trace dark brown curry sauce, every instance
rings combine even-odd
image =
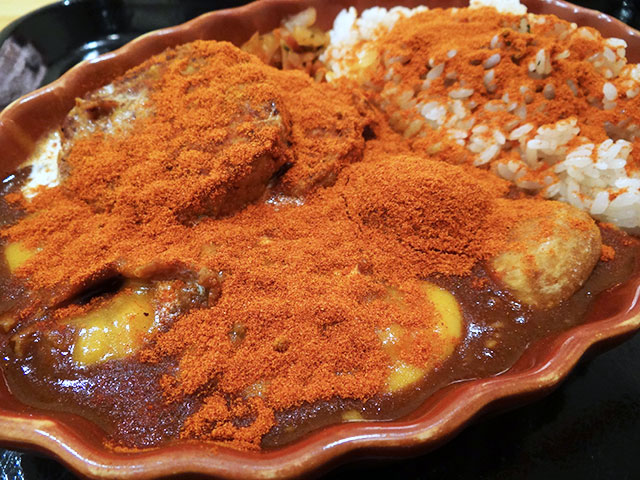
[[[436,390],[454,382],[499,374],[514,364],[530,344],[548,335],[568,329],[584,321],[598,294],[624,282],[640,270],[640,242],[618,230],[601,228],[604,243],[612,247],[616,253],[613,260],[599,262],[583,287],[569,299],[552,310],[542,311],[521,305],[492,281],[481,266],[476,267],[472,276],[463,278],[443,277],[429,279],[453,294],[461,307],[465,325],[464,338],[451,357],[438,368],[412,387],[396,393],[379,395],[365,402],[337,398],[305,405],[276,414],[277,425],[263,439],[263,448],[272,448],[286,444],[320,427],[344,421],[345,417],[381,420],[398,418],[411,412]],[[9,338],[12,333],[3,333],[0,337],[3,371],[12,393],[25,404],[51,411],[74,413],[98,424],[116,444],[139,447],[157,445],[177,438],[185,419],[199,409],[201,402],[197,396],[187,397],[178,402],[166,404],[159,383],[160,376],[176,369],[175,361],[168,360],[155,364],[140,363],[134,359],[116,360],[81,368],[74,363],[70,355],[37,333],[30,337],[26,354],[20,359],[13,352]],[[6,264],[0,264],[0,308],[4,311],[11,309],[22,288],[12,280]],[[16,221],[21,215],[0,198],[0,222],[7,224]],[[28,172],[22,171],[3,182],[3,195],[19,187]],[[252,420],[239,418],[238,425]]]

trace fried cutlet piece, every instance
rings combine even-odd
[[[231,214],[262,195],[272,177],[288,159],[286,139],[290,131],[289,122],[283,112],[279,71],[263,65],[255,58],[224,42],[195,42],[164,52],[132,70],[111,84],[78,101],[63,125],[63,153],[60,159],[60,167],[67,190],[87,191],[81,186],[91,183],[96,187],[83,197],[96,211],[109,212],[120,207],[133,208],[142,222],[154,205],[162,204],[184,223],[196,222],[202,216],[217,217]]]

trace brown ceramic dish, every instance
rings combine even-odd
[[[516,405],[546,393],[562,380],[585,352],[620,341],[640,328],[640,277],[635,277],[621,287],[600,296],[591,313],[588,322],[567,332],[544,339],[531,346],[512,369],[500,376],[455,384],[440,391],[409,416],[397,421],[342,424],[320,430],[300,441],[275,451],[263,452],[240,452],[196,442],[185,442],[134,453],[113,452],[103,447],[101,431],[91,423],[73,415],[47,413],[24,406],[12,397],[4,381],[0,381],[0,441],[3,445],[39,450],[55,456],[78,473],[88,477],[139,479],[189,473],[231,478],[262,478],[298,476],[353,456],[397,455],[432,449],[451,437],[473,418],[488,410]],[[13,103],[0,114],[0,149],[3,153],[0,172],[4,178],[30,154],[38,137],[60,122],[73,105],[76,97],[109,82],[124,71],[168,47],[198,39],[222,39],[242,44],[256,30],[264,32],[276,27],[283,17],[313,5],[319,11],[319,24],[327,29],[340,9],[354,4],[359,10],[373,5],[388,6],[399,3],[408,6],[424,3],[417,0],[396,1],[384,0],[262,0],[244,7],[207,14],[185,24],[147,34],[118,50],[77,66],[53,83]],[[640,62],[640,33],[606,15],[557,0],[525,0],[532,13],[552,13],[567,20],[597,28],[606,36],[624,38],[629,46],[626,54],[631,62]],[[462,6],[462,2],[426,1],[429,6]]]

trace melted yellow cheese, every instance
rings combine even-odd
[[[5,313],[1,315],[0,316],[0,329],[1,329],[6,333],[10,331],[15,325],[17,323],[17,319],[10,313]]]
[[[151,332],[155,326],[155,314],[150,293],[145,288],[140,288],[133,291],[124,292],[114,297],[110,302],[84,315],[72,319],[69,323],[77,327],[77,334],[73,350],[73,359],[77,364],[85,366],[113,359],[120,359],[135,353],[141,345],[145,335]]]
[[[417,333],[425,335],[435,335],[434,341],[438,343],[439,349],[434,350],[434,356],[428,364],[418,366],[409,364],[399,359],[403,342],[410,338],[410,334],[415,332],[407,332],[405,328],[398,324],[393,324],[378,332],[384,351],[391,357],[390,372],[386,380],[386,387],[388,392],[395,392],[403,389],[423,378],[436,365],[452,354],[463,333],[463,319],[458,303],[453,295],[447,291],[429,282],[423,282],[421,288],[425,295],[425,301],[429,302],[434,306],[437,318],[428,320],[429,325]],[[391,288],[388,294],[388,301],[395,304],[402,308],[404,301],[398,290]]]
[[[426,369],[414,366],[398,360],[391,367],[391,371],[387,378],[386,384],[388,392],[394,392],[405,388],[423,378],[427,371]]]
[[[361,412],[360,412],[356,410],[348,410],[343,412],[341,416],[343,422],[354,422],[365,421],[364,417],[362,416]]]
[[[10,242],[5,247],[4,252],[8,267],[10,272],[13,273],[28,260],[34,256],[38,251],[34,249],[28,249],[20,242]]]
[[[441,336],[453,339],[460,339],[463,332],[463,321],[461,312],[457,301],[453,295],[447,291],[429,282],[423,282],[422,287],[427,297],[433,304],[441,317],[441,323],[436,327]],[[447,356],[453,352],[454,346],[454,342],[446,342],[451,347],[447,354]]]

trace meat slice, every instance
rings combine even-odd
[[[66,120],[64,129],[65,147],[60,160],[64,186],[69,193],[89,204],[94,211],[110,213],[116,210],[131,215],[136,222],[145,223],[163,209],[185,223],[194,223],[203,217],[218,217],[231,214],[262,195],[273,176],[287,160],[286,138],[289,132],[289,122],[283,107],[279,71],[263,65],[254,57],[224,42],[194,42],[163,53],[130,71],[112,84],[79,101]]]
[[[588,214],[567,204],[553,201],[543,202],[537,201],[535,207],[535,211],[544,210],[540,215],[530,217],[516,224],[512,230],[504,252],[496,256],[489,261],[490,270],[499,283],[520,302],[539,308],[551,308],[569,297],[580,288],[589,276],[601,255],[602,243],[600,230]],[[512,201],[516,207],[528,209],[528,199]]]
[[[136,120],[147,116],[153,111],[148,104],[149,96],[148,85],[158,78],[162,65],[156,63],[152,66],[144,70],[126,74],[114,82],[94,91],[90,92],[82,98],[76,98],[76,103],[63,122],[61,129],[61,141],[62,151],[59,160],[59,169],[63,177],[68,174],[66,159],[74,143],[80,139],[97,132],[109,135],[121,134],[129,131]]]
[[[303,196],[318,187],[326,187],[334,184],[338,175],[344,166],[362,159],[366,140],[373,135],[373,125],[376,119],[374,111],[361,93],[343,85],[309,83],[307,78],[288,72],[290,78],[286,81],[289,86],[284,98],[291,116],[291,132],[288,138],[291,145],[292,165],[283,177],[278,188],[288,195],[295,196]]]

